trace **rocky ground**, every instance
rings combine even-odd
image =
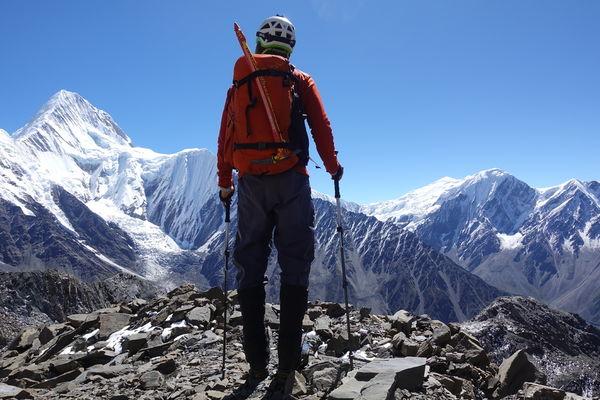
[[[0,272],[0,349],[6,345],[9,340],[25,327],[51,323],[56,321],[63,322],[69,314],[90,312],[98,308],[108,307],[113,303],[132,300],[136,298],[154,298],[161,291],[152,283],[128,274],[117,274],[107,279],[92,283],[83,282],[66,273],[53,270],[13,272]]]
[[[221,375],[222,336],[225,295],[219,288],[200,293],[192,286],[182,286],[163,296],[151,301],[136,299],[119,303],[90,313],[69,315],[64,323],[53,323],[26,328],[12,340],[0,356],[0,398],[75,399],[171,399],[216,400],[231,397],[240,383],[246,368],[241,342],[241,316],[237,308],[235,291],[228,293],[229,309],[226,375]],[[544,385],[548,378],[536,364],[533,356],[521,348],[497,364],[481,342],[458,324],[446,324],[423,315],[417,316],[401,310],[392,315],[374,315],[367,309],[352,309],[351,314],[352,335],[349,339],[345,331],[344,310],[338,303],[311,303],[304,321],[304,367],[290,382],[294,397],[302,399],[501,399],[581,399],[577,395]],[[272,343],[272,361],[276,360],[278,306],[269,304],[266,313]],[[265,395],[266,380],[248,399],[261,399]],[[349,368],[349,349],[354,351],[354,369]]]

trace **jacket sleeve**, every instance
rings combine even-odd
[[[233,168],[229,146],[231,137],[229,139],[230,131],[229,126],[232,122],[230,120],[229,106],[233,91],[232,87],[228,91],[222,115],[218,139],[217,160],[218,187],[229,187],[233,186],[232,173]]]
[[[312,77],[306,74],[302,73],[301,78],[301,88],[300,93],[305,112],[307,117],[313,139],[320,157],[324,164],[326,171],[333,175],[338,171],[339,165],[336,154],[331,125],[325,111],[323,103],[316,85]]]

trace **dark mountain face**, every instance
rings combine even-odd
[[[572,392],[592,394],[600,391],[600,330],[587,323],[577,315],[555,310],[532,298],[520,297],[503,297],[496,300],[470,321],[462,324],[463,328],[478,338],[496,363],[521,349],[526,349],[528,353],[533,355],[539,368],[547,375],[549,384]]]
[[[118,265],[129,267],[133,267],[136,259],[135,245],[124,231],[112,224],[106,222],[88,209],[85,205],[60,187],[55,187],[51,195],[64,212],[75,232],[68,229],[63,225],[44,207],[34,202],[28,205],[35,215],[25,215],[21,208],[0,198],[0,260],[5,264],[4,269],[16,271],[23,269],[37,269],[56,268],[67,272],[87,281],[107,278],[121,271]],[[109,259],[98,258],[98,251],[108,255]]]

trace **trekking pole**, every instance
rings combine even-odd
[[[225,379],[226,365],[226,352],[227,334],[226,336],[227,328],[227,313],[228,303],[227,284],[228,272],[229,250],[228,242],[229,242],[230,213],[231,198],[231,197],[223,201],[225,209],[225,226],[224,257],[225,261],[224,270],[224,283],[223,287],[224,293],[224,316],[223,339],[222,368],[222,374],[221,379]]]
[[[344,241],[342,221],[341,203],[339,198],[341,198],[339,184],[339,177],[338,179],[334,179],[335,195],[337,210],[337,232],[339,233],[340,241],[340,248],[341,264],[343,279],[343,286],[345,302],[346,322],[349,347],[349,355],[350,369],[353,369],[353,356],[350,325],[348,295],[348,286],[346,270],[344,248]]]

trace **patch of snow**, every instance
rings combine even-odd
[[[99,329],[96,329],[91,332],[87,334],[82,335],[82,338],[86,341],[90,339],[92,337],[96,335],[99,331]]]
[[[500,241],[501,249],[506,250],[515,249],[521,247],[521,242],[523,238],[523,234],[520,232],[511,235],[502,233],[497,233],[496,235]]]
[[[134,334],[153,331],[152,330],[158,327],[153,327],[151,322],[148,323],[140,327],[130,330],[128,325],[122,328],[122,329],[111,334],[107,340],[107,344],[104,348],[114,351],[116,354],[120,354],[122,351],[122,344],[125,338]]]
[[[171,324],[171,326],[169,327],[164,329],[161,335],[161,337],[163,341],[164,342],[168,341],[171,337],[173,329],[176,328],[186,327],[188,326],[186,320],[184,320]]]

